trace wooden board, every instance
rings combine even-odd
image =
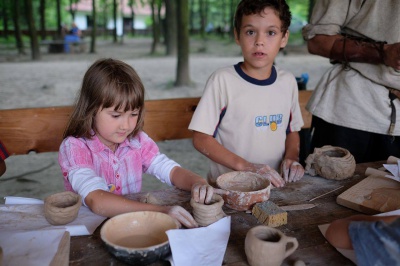
[[[400,209],[400,183],[385,177],[374,175],[370,175],[352,187],[345,191],[337,197],[337,203],[344,206],[366,214],[375,214]]]
[[[63,236],[58,247],[58,248],[57,252],[50,265],[51,266],[67,266],[69,265],[70,245],[70,234],[67,230],[63,235]]]

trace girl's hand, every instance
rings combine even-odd
[[[184,209],[183,207],[179,206],[164,206],[168,209],[166,209],[166,213],[177,220],[178,223],[179,221],[179,226],[180,228],[182,224],[184,226],[187,228],[194,228],[198,227],[198,224],[197,223],[189,212]]]
[[[214,188],[207,184],[197,183],[195,183],[192,187],[191,192],[192,198],[196,201],[194,202],[202,203],[206,203],[206,204],[210,202],[213,194],[214,192]]]
[[[304,175],[304,169],[302,165],[296,161],[289,159],[285,159],[282,161],[281,168],[281,172],[282,176],[286,183],[287,182],[295,182],[300,180]]]

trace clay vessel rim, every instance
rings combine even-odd
[[[45,205],[47,204],[57,208],[63,209],[67,209],[68,208],[73,207],[78,204],[81,200],[81,196],[80,195],[70,191],[66,191],[57,193],[47,196],[44,200]],[[73,203],[73,204],[66,207],[61,207],[55,206],[55,203],[59,203],[62,202],[63,199],[58,197],[64,196],[62,195],[66,195],[68,196],[72,199]]]
[[[242,171],[234,171],[232,172],[228,172],[221,175],[216,179],[216,183],[219,188],[235,193],[256,194],[268,190],[271,186],[271,181],[257,173]],[[248,191],[243,191],[231,189],[223,184],[221,184],[222,180],[227,180],[229,181],[230,176],[236,177],[238,175],[243,175],[250,175],[258,179],[262,179],[262,184],[259,186],[263,185],[261,189],[254,190]]]
[[[169,244],[169,240],[164,241],[157,244],[144,247],[129,247],[123,246],[116,244],[108,239],[106,232],[108,225],[112,223],[114,221],[118,219],[122,219],[126,216],[128,217],[132,215],[137,214],[137,215],[154,213],[161,216],[167,217],[171,219],[172,224],[174,224],[174,228],[170,228],[165,231],[165,232],[172,229],[179,229],[177,224],[174,221],[172,217],[166,214],[160,212],[150,211],[139,211],[135,212],[130,212],[117,215],[107,220],[102,227],[100,231],[100,236],[103,241],[108,245],[111,246],[116,249],[119,249],[128,253],[135,253],[143,251],[144,252],[150,251],[166,245]],[[125,236],[132,236],[141,235],[136,233],[137,234],[131,234]]]

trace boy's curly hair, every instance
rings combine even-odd
[[[291,13],[288,5],[285,0],[242,0],[238,5],[236,10],[234,22],[234,27],[238,35],[240,35],[241,24],[243,16],[255,14],[262,14],[263,10],[268,7],[274,10],[280,19],[282,23],[281,32],[286,32],[290,26],[291,20]]]

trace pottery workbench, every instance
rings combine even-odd
[[[353,210],[336,204],[336,196],[357,183],[365,177],[364,173],[367,167],[380,168],[383,162],[372,163],[358,164],[353,177],[342,181],[329,180],[319,177],[313,177],[306,175],[300,182],[287,184],[284,188],[272,188],[270,200],[279,206],[310,203],[309,200],[333,190],[336,190],[312,201],[317,206],[311,209],[292,211],[288,211],[288,224],[276,228],[289,236],[296,237],[299,243],[298,249],[290,256],[286,258],[283,265],[293,265],[294,261],[301,260],[308,265],[355,265],[343,256],[327,242],[319,230],[318,225],[329,223],[336,219],[359,213]],[[71,237],[70,256],[70,265],[125,265],[110,254],[100,239],[100,225],[92,236],[85,236]],[[223,265],[248,265],[244,249],[244,242],[246,234],[250,228],[260,224],[254,216],[249,213],[233,211],[224,207],[225,213],[231,216],[231,232],[225,256]],[[190,193],[172,188],[163,190],[151,192],[154,197],[165,205],[180,205],[190,211]],[[138,200],[145,197],[146,192],[127,196],[129,198]],[[153,265],[169,265],[169,262],[160,262]]]

